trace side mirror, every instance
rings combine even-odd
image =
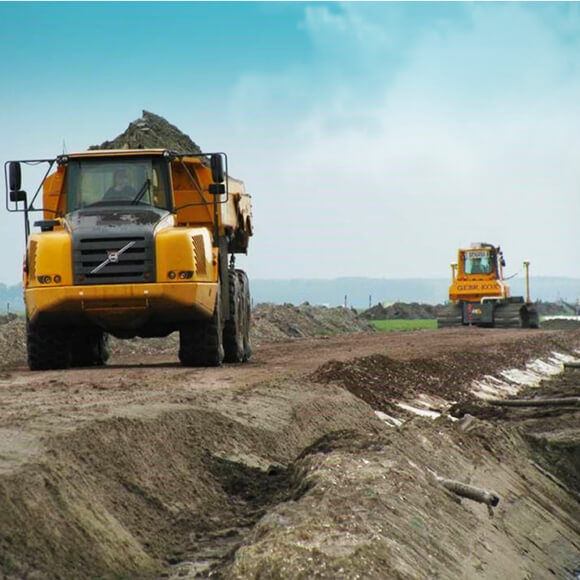
[[[222,183],[225,179],[223,163],[222,154],[212,154],[210,158],[210,164],[212,175],[212,179],[214,183]]]
[[[26,192],[21,190],[21,167],[20,162],[9,162],[9,197],[10,201],[15,203],[20,202],[26,202]]]
[[[15,190],[11,191],[10,190],[9,198],[11,202],[26,202],[27,196],[26,197],[26,192],[19,190],[13,191]]]
[[[9,187],[11,192],[15,192],[21,190],[21,167],[19,162],[9,162]]]

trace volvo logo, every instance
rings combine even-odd
[[[109,263],[117,263],[119,260],[119,252],[117,251],[107,251],[108,257],[107,259]]]
[[[137,242],[133,241],[128,243],[120,249],[116,251],[112,250],[111,251],[107,250],[108,257],[100,264],[91,271],[90,274],[95,274],[99,272],[109,264],[114,263],[118,263],[119,259],[119,256],[132,247]]]

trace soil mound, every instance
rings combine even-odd
[[[26,328],[24,318],[15,318],[11,320],[3,320],[0,324],[0,368],[7,367],[20,366],[26,364],[27,351],[26,338]]]
[[[545,329],[556,330],[569,330],[576,329],[580,328],[580,317],[558,317],[545,320],[541,321],[541,327]]]
[[[439,305],[435,305],[416,303],[405,303],[397,302],[387,306],[378,304],[360,314],[360,317],[367,320],[405,319],[436,319],[438,310],[442,307]]]
[[[16,314],[14,314],[10,313],[10,314],[0,316],[0,325],[6,324],[18,318]]]
[[[88,150],[101,149],[132,149],[165,148],[180,152],[200,153],[201,149],[192,139],[162,117],[143,109],[142,117],[130,123],[127,129],[113,140],[104,142],[99,145],[90,146]]]
[[[492,351],[488,349],[463,350],[440,354],[435,357],[421,357],[406,361],[396,360],[381,353],[345,361],[330,360],[317,369],[309,378],[319,383],[339,385],[365,401],[373,408],[388,413],[400,414],[401,410],[393,406],[396,400],[413,400],[419,392],[459,403],[474,399],[470,385],[476,378],[497,373],[497,368],[524,367],[533,352],[538,357],[544,356],[549,357],[552,352],[567,352],[577,337],[574,332],[569,337],[564,334],[541,334],[521,340],[508,341],[503,346]]]
[[[298,306],[287,304],[282,305],[264,304],[257,305],[253,312],[253,337],[257,342],[279,340],[291,338],[326,335],[334,335],[342,333],[368,331],[373,330],[368,322],[357,315],[355,311],[341,307],[312,306],[308,302]]]

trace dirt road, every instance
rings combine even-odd
[[[183,369],[171,351],[151,353],[119,351],[107,368],[32,373],[20,367],[0,369],[0,570],[6,578],[152,577],[293,578],[573,578],[580,566],[580,406],[513,409],[491,406],[473,394],[521,388],[514,374],[500,374],[540,359],[526,377],[545,378],[565,361],[580,356],[580,331],[541,331],[463,329],[385,334],[362,333],[325,338],[307,338],[257,345],[251,363],[212,369]],[[570,367],[564,374],[517,396],[580,396],[580,371]],[[501,502],[494,508],[458,497],[442,487],[440,477],[496,492]],[[417,415],[421,410],[429,412],[434,419]]]

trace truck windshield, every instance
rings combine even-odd
[[[167,176],[167,162],[160,157],[146,158],[116,157],[110,158],[86,159],[82,158],[70,159],[68,163],[66,181],[67,203],[67,212],[88,207],[130,205],[148,205],[171,210],[171,204]]]
[[[483,250],[478,251],[469,251],[464,254],[464,269],[466,274],[489,274],[493,272],[493,262],[489,251]]]

